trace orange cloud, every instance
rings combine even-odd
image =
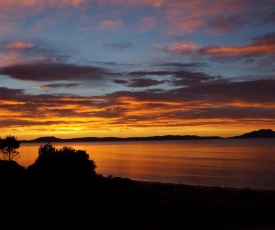
[[[1,6],[12,6],[14,5],[21,6],[19,5],[32,7],[35,6],[40,6],[51,5],[60,6],[65,5],[78,6],[83,3],[88,2],[87,0],[1,0]]]
[[[137,5],[143,6],[162,7],[165,3],[166,2],[170,2],[166,0],[127,0],[129,1],[121,0],[111,0],[113,1],[107,0],[2,0],[1,2],[1,6],[13,6],[15,5],[20,6],[35,7],[56,6],[74,6],[76,7],[86,3],[96,3],[102,5],[112,5],[133,6],[139,6]]]
[[[255,38],[251,44],[240,46],[223,46],[221,45],[217,46],[211,45],[203,47],[199,47],[195,44],[184,43],[176,42],[169,45],[166,47],[166,51],[179,55],[189,54],[194,55],[201,57],[209,57],[217,59],[222,58],[222,59],[227,58],[248,58],[261,57],[275,54],[275,34],[266,35],[261,37]],[[162,47],[158,47],[159,49]]]
[[[118,5],[130,7],[139,6],[149,6],[157,8],[164,6],[168,1],[169,4],[169,0],[126,0],[128,1],[122,0],[111,0],[113,1],[107,0],[95,0],[93,1],[99,4],[106,5]]]
[[[167,51],[175,53],[188,53],[192,52],[197,49],[198,49],[198,46],[196,44],[190,43],[180,43],[176,42],[171,44],[167,47]]]
[[[22,55],[19,55],[19,54],[15,52],[12,52],[8,54],[1,54],[0,52],[0,67],[2,67],[11,65],[15,64],[22,63],[26,60],[25,59]]]
[[[256,15],[255,14],[262,11],[267,6],[267,2],[266,4],[262,2],[246,0],[238,1],[240,0],[234,1],[197,0],[177,1],[165,1],[165,18],[167,22],[166,26],[166,30],[170,34],[178,34],[183,35],[187,33],[204,32],[217,34],[215,33],[226,32],[227,29],[234,30],[235,26],[237,29],[243,22],[243,17],[249,13]],[[216,17],[219,21],[215,20]]]
[[[18,42],[11,43],[6,45],[5,47],[6,49],[15,50],[25,49],[30,48],[34,48],[34,44],[28,42],[20,41],[16,41]]]
[[[202,49],[203,54],[212,56],[217,57],[227,57],[245,55],[261,55],[265,54],[274,53],[275,55],[275,44],[265,44],[263,45],[257,45],[237,46],[209,46]]]

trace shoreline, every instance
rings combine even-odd
[[[163,187],[167,186],[171,186],[184,188],[188,188],[207,189],[218,189],[236,191],[246,191],[265,192],[270,192],[275,194],[275,189],[266,189],[260,188],[242,187],[235,187],[225,186],[211,185],[193,184],[171,183],[173,182],[160,182],[150,181],[134,180],[130,179],[130,180],[138,184],[151,186],[149,185],[158,186],[163,186]],[[121,178],[124,179],[128,179],[130,178]]]

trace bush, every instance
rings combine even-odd
[[[70,147],[65,147],[58,149],[55,148],[49,143],[44,144],[46,145],[40,146],[38,153],[39,155],[34,164],[30,165],[27,169],[30,174],[41,179],[59,180],[60,179],[64,180],[65,179],[71,179],[75,178],[79,179],[82,177],[94,175],[96,174],[95,171],[96,166],[93,160],[89,160],[89,155],[83,150],[76,150]]]

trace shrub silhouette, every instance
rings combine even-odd
[[[34,164],[30,165],[27,169],[29,173],[33,176],[38,177],[41,179],[59,180],[70,179],[80,179],[81,177],[94,175],[96,174],[95,170],[96,166],[93,160],[89,160],[89,155],[83,150],[77,150],[71,147],[64,147],[57,149],[50,144],[51,143],[47,143],[39,147],[38,153],[38,157],[35,161]]]
[[[26,170],[23,166],[20,166],[17,162],[10,160],[11,161],[5,160],[0,160],[0,183],[6,184],[10,184],[18,182],[22,179],[25,174]]]

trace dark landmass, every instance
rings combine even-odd
[[[274,131],[270,129],[261,129],[257,131],[251,131],[253,132],[243,134],[243,135],[231,137],[232,138],[238,139],[247,138],[275,138],[275,131]]]
[[[87,154],[83,151],[75,152],[70,148],[59,150],[44,147],[32,166],[25,168],[12,161],[0,161],[0,230],[21,229],[94,229],[147,230],[216,229],[222,230],[275,229],[275,190],[259,190],[247,188],[232,188],[161,183],[134,181],[130,179],[110,176],[104,177],[94,171],[94,167]],[[61,139],[53,137],[37,140],[44,142]]]
[[[27,141],[20,141],[23,142],[51,142],[49,143],[58,142],[102,142],[106,141],[110,142],[115,141],[156,141],[177,140],[186,140],[207,139],[221,139],[221,137],[215,136],[202,137],[194,135],[186,135],[182,136],[178,135],[168,135],[164,136],[160,136],[140,137],[130,137],[126,138],[112,137],[101,137],[103,138],[95,137],[74,138],[67,139],[63,139],[54,137],[55,136],[41,137],[33,140]]]
[[[218,136],[208,136],[186,135],[170,135],[160,136],[138,137],[130,137],[126,138],[114,137],[91,137],[75,138],[63,139],[52,136],[40,137],[32,140],[26,141],[28,140],[23,140],[20,142],[25,143],[23,142],[39,143],[43,143],[50,142],[48,143],[61,142],[99,142],[126,141],[159,141],[182,140],[188,140],[211,139],[231,139],[254,138],[275,138],[275,131],[274,131],[270,129],[261,129],[259,130],[250,132],[239,136],[235,136],[227,138],[223,138]]]

